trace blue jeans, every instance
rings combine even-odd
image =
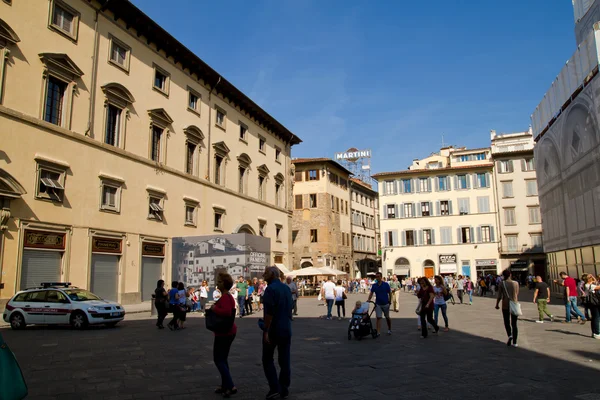
[[[290,358],[291,336],[281,337],[269,335],[270,344],[263,341],[262,358],[263,368],[271,391],[279,393],[286,392],[290,386],[291,378],[291,363]],[[277,371],[274,362],[274,354],[276,347],[278,352],[278,363],[281,369],[279,377],[277,375]]]
[[[245,314],[245,296],[238,296],[237,299],[238,299],[238,303],[240,316],[244,316]]]
[[[571,321],[571,313],[575,314],[575,315],[580,317],[582,320],[586,320],[585,315],[581,312],[577,306],[577,297],[575,296],[569,296],[565,303],[566,315],[566,321],[569,322]]]
[[[442,314],[445,324],[446,329],[448,326],[448,320],[446,312],[447,310],[447,304],[440,305],[436,304],[434,304],[434,319],[437,325],[438,323],[438,318],[440,308],[442,311]]]
[[[468,293],[470,303],[472,303],[473,298],[472,297],[473,291],[471,290],[467,290],[467,295]]]
[[[230,336],[215,336],[213,350],[213,360],[221,376],[221,388],[224,390],[231,390],[234,386],[229,369],[228,361],[228,357],[231,346],[236,335]]]
[[[334,304],[334,300],[332,299],[326,299],[327,307],[327,318],[331,318],[332,316],[332,308]]]

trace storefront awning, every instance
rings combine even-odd
[[[289,275],[290,271],[284,264],[280,264],[276,263],[275,266],[282,272],[287,275],[288,273]]]
[[[397,275],[401,275],[406,276],[410,275],[410,268],[408,267],[395,267],[394,270],[394,274]]]

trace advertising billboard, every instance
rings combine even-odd
[[[261,277],[271,258],[270,253],[270,239],[264,237],[242,233],[236,234],[178,237],[172,240],[173,246],[172,275],[173,279],[184,283],[186,287],[198,287],[205,279],[211,288],[215,286],[215,277],[221,271],[229,273],[236,280],[240,275],[247,279],[255,277]]]

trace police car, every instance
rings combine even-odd
[[[125,312],[122,306],[115,302],[103,300],[89,291],[72,286],[68,283],[42,283],[40,287],[32,288],[19,292],[7,303],[3,316],[4,321],[10,324],[13,329],[23,329],[29,324],[43,324],[47,325],[62,324],[69,324],[76,329],[82,329],[90,325],[104,324],[112,327],[124,319]]]

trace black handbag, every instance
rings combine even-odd
[[[233,308],[230,316],[225,317],[218,315],[211,309],[207,309],[205,312],[205,320],[206,328],[211,331],[217,333],[226,333],[230,331],[233,326],[235,319],[236,310]]]
[[[596,292],[598,291],[593,291],[591,294],[585,297],[585,302],[587,305],[596,306],[596,307],[600,306],[600,293]]]

